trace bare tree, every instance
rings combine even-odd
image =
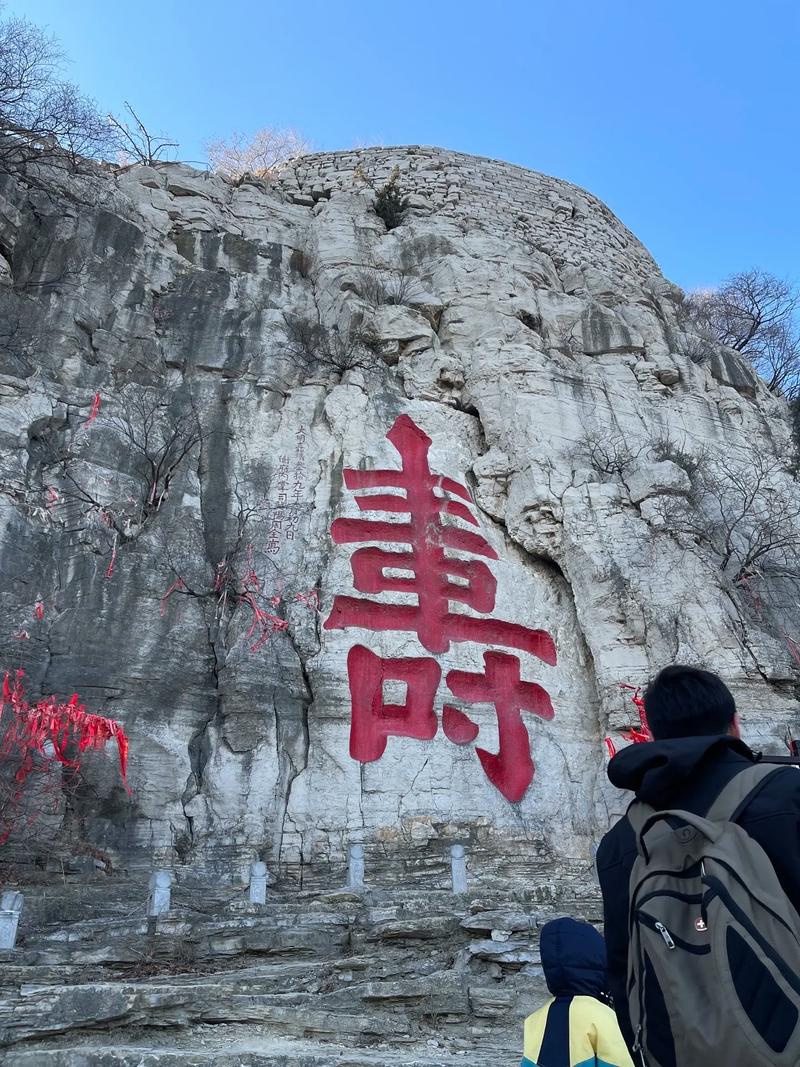
[[[796,317],[800,301],[800,292],[787,282],[765,271],[751,270],[732,275],[718,289],[696,292],[688,298],[687,309],[695,324],[723,345],[733,348],[747,357],[770,388],[793,398],[800,394],[800,326]]]
[[[587,430],[576,443],[575,453],[577,458],[587,461],[592,469],[604,480],[626,484],[626,478],[631,472],[637,460],[648,447],[644,444],[630,441],[620,433],[597,430]]]
[[[660,497],[661,519],[664,529],[677,536],[686,536],[716,558],[723,576],[734,585],[754,577],[761,579],[800,578],[800,496],[796,482],[789,477],[782,462],[756,447],[740,447],[724,451],[708,452],[691,472],[692,490],[687,496]]]
[[[229,138],[210,140],[204,145],[212,170],[224,178],[231,180],[240,179],[246,174],[264,178],[269,176],[287,162],[311,151],[310,143],[294,129],[283,129],[264,127],[250,136],[235,131]]]
[[[300,371],[304,377],[319,372],[333,373],[338,377],[347,371],[356,369],[373,370],[380,364],[380,339],[375,331],[365,323],[361,315],[355,311],[348,319],[342,329],[337,325],[329,327],[307,316],[285,313],[283,319],[287,343],[285,351],[290,363]]]
[[[113,143],[123,164],[133,164],[150,165],[166,159],[169,152],[178,147],[177,142],[171,141],[167,136],[153,134],[144,124],[130,103],[126,101],[124,105],[128,118],[121,118],[110,114],[108,119],[112,132]]]
[[[49,512],[69,529],[80,530],[91,519],[100,530],[106,529],[106,540],[122,543],[132,540],[140,529],[157,513],[168,496],[173,480],[204,438],[194,409],[181,410],[154,391],[130,385],[122,393],[118,403],[109,415],[101,415],[96,428],[110,431],[122,451],[123,463],[131,480],[124,489],[122,481],[104,486],[88,475],[83,457],[85,437],[82,428],[68,440],[63,432],[50,432],[44,437],[40,452],[37,490]]]
[[[73,164],[81,157],[102,158],[109,146],[109,128],[94,102],[79,91],[77,87],[59,77],[63,56],[55,41],[42,30],[24,18],[8,18],[0,21],[0,163],[9,166],[36,159]]]
[[[319,608],[316,590],[302,592],[295,577],[281,571],[275,558],[268,551],[269,530],[274,517],[274,507],[263,494],[257,494],[234,478],[231,487],[231,511],[220,559],[210,560],[188,530],[162,526],[159,532],[162,557],[167,566],[171,580],[162,598],[162,614],[167,615],[171,598],[189,597],[211,609],[207,616],[212,641],[220,641],[226,648],[233,622],[244,618],[247,627],[245,641],[251,652],[258,652],[275,634],[289,633],[288,608],[297,602],[312,612]],[[288,505],[280,509],[283,516],[302,505]]]
[[[383,305],[412,305],[423,297],[424,290],[419,280],[408,266],[403,265],[397,269],[380,270],[375,267],[366,267],[359,270],[356,277],[355,288],[358,293],[371,307],[376,308]]]

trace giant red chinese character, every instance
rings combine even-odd
[[[354,646],[348,654],[348,672],[352,698],[352,715],[350,741],[351,758],[364,762],[376,760],[383,756],[389,735],[429,740],[435,736],[438,726],[433,704],[441,673],[437,662],[429,657],[383,659],[362,646]],[[386,704],[384,697],[383,684],[391,679],[406,684],[406,699],[404,704]]]
[[[478,641],[526,651],[553,665],[556,661],[555,643],[547,632],[451,609],[452,603],[484,616],[495,609],[496,581],[485,560],[497,559],[496,552],[481,534],[458,523],[478,527],[469,492],[460,482],[431,473],[428,458],[431,440],[406,414],[397,419],[387,436],[401,457],[400,469],[344,470],[345,486],[362,492],[355,497],[361,511],[398,515],[399,521],[362,518],[335,520],[330,531],[336,544],[379,542],[397,547],[369,545],[356,549],[351,558],[355,590],[365,594],[412,593],[417,603],[392,604],[364,597],[336,596],[325,629],[359,627],[376,631],[415,631],[422,646],[432,653],[449,651],[451,641]],[[391,735],[431,740],[438,730],[434,701],[441,671],[436,659],[425,657],[383,659],[362,646],[354,646],[347,657],[352,707],[350,756],[364,762],[380,759]],[[552,719],[553,708],[542,686],[521,681],[519,657],[497,652],[485,652],[485,674],[451,670],[447,683],[457,698],[493,703],[498,720],[499,752],[476,750],[487,777],[512,803],[520,801],[535,774],[527,731],[521,717],[522,710]],[[475,740],[480,728],[459,708],[445,704],[442,721],[447,738],[460,745]],[[405,685],[405,702],[390,702],[383,687],[387,681]]]
[[[493,754],[482,748],[475,749],[488,778],[510,802],[520,802],[532,780],[534,769],[528,733],[521,717],[522,710],[551,720],[554,714],[549,695],[540,685],[520,680],[520,663],[518,657],[496,652],[484,652],[485,674],[452,670],[447,675],[447,685],[455,696],[473,703],[490,703],[494,705],[498,724],[498,752]],[[446,704],[443,710],[443,723],[445,734],[456,743],[462,744],[474,739],[479,729],[461,710]]]
[[[405,522],[365,519],[337,519],[330,530],[335,543],[384,542],[405,546],[396,551],[375,547],[357,549],[351,558],[355,589],[366,594],[396,591],[414,593],[417,605],[383,603],[362,597],[336,596],[325,629],[360,627],[376,631],[409,630],[416,632],[423,647],[434,653],[449,651],[451,641],[477,641],[524,650],[553,665],[556,661],[556,649],[549,633],[505,621],[483,618],[449,610],[451,600],[483,614],[495,609],[496,580],[483,560],[465,560],[445,555],[450,550],[497,560],[496,552],[481,534],[443,521],[444,515],[478,527],[479,523],[467,505],[472,501],[466,488],[452,479],[433,474],[427,461],[431,440],[407,415],[399,416],[387,436],[402,458],[401,470],[344,470],[346,487],[356,490],[393,487],[401,492],[358,495],[356,499],[360,509],[408,516]]]

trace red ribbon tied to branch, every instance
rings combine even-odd
[[[42,699],[33,704],[28,701],[23,684],[24,671],[19,670],[12,679],[9,671],[4,674],[0,707],[0,716],[9,708],[12,716],[0,739],[0,758],[6,758],[15,753],[22,758],[15,776],[16,782],[22,783],[34,767],[34,754],[55,759],[65,766],[78,769],[80,760],[68,755],[69,747],[77,748],[78,755],[90,749],[100,750],[109,740],[117,743],[122,781],[129,793],[127,770],[129,742],[122,726],[115,720],[87,712],[76,693],[66,702],[59,702],[54,695]]]
[[[639,723],[638,727],[632,726],[620,734],[623,738],[635,744],[650,742],[653,738],[647,719],[643,698],[641,694],[641,687],[620,682],[620,689],[629,690],[633,693],[631,700],[637,708]],[[604,742],[611,758],[616,754],[616,747],[610,737],[605,737]]]
[[[96,392],[93,398],[89,414],[83,425],[84,430],[97,418],[101,403],[101,397],[99,392]]]

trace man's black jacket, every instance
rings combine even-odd
[[[638,798],[657,809],[678,808],[703,816],[729,780],[756,759],[744,742],[727,735],[721,736],[683,738],[631,745],[617,754],[609,763],[608,774],[613,785],[635,792]],[[800,769],[788,766],[777,769],[736,820],[761,846],[767,854],[791,903],[800,913]],[[597,869],[603,896],[610,990],[624,1037],[631,1048],[633,1041],[626,994],[629,880],[636,853],[636,841],[627,817],[623,817],[603,838],[596,857]]]

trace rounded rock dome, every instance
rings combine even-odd
[[[551,257],[556,264],[599,269],[614,277],[640,283],[661,272],[646,248],[598,198],[571,183],[506,162],[428,146],[411,145],[308,154],[290,162],[280,174],[279,184],[295,202],[310,204],[329,196],[336,190],[351,191],[361,185],[379,188],[396,172],[399,190],[410,197],[410,208],[423,215],[435,215],[461,223],[467,233],[482,229],[496,236],[504,234],[528,240],[533,248]]]

